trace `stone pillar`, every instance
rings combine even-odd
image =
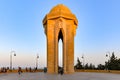
[[[48,30],[51,30],[47,32],[47,72],[50,73],[54,73],[55,69],[55,58],[54,47],[55,49],[54,41],[55,43],[54,36],[54,29],[48,26]]]

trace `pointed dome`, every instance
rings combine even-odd
[[[65,19],[69,19],[70,21],[70,19],[74,21],[75,25],[78,25],[78,22],[76,16],[71,12],[69,8],[62,4],[57,4],[59,5],[54,6],[50,11],[45,17],[43,20],[43,24],[46,24],[47,20],[53,19],[61,17]]]
[[[59,4],[57,5],[51,9],[51,12],[50,10],[49,14],[53,14],[60,13],[72,14],[69,8],[62,4]]]

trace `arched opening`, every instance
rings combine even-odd
[[[63,41],[63,34],[61,28],[58,35],[58,43],[60,39]]]
[[[61,30],[61,28],[58,35],[58,74],[59,72],[63,67],[63,34]]]

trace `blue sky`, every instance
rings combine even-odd
[[[16,52],[17,56],[13,58],[13,66],[34,66],[35,64],[35,59],[37,52],[40,56],[39,61],[39,66],[41,67],[46,66],[46,37],[44,33],[44,29],[42,23],[42,21],[44,17],[52,8],[58,4],[63,4],[67,6],[76,16],[78,20],[78,25],[77,32],[75,38],[75,64],[77,56],[78,58],[79,56],[82,61],[81,57],[83,53],[85,56],[85,63],[92,63],[96,65],[100,63],[104,64],[104,61],[108,59],[105,56],[106,52],[110,51],[110,52],[114,51],[117,56],[120,57],[120,36],[119,38],[120,32],[120,1],[118,0],[0,0],[0,66],[9,66],[9,59],[10,51],[13,50]],[[58,44],[62,45],[61,42]]]

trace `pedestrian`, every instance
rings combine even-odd
[[[29,72],[32,72],[31,66],[29,69]]]
[[[28,68],[26,66],[26,72],[28,72]]]
[[[37,71],[37,67],[35,67],[35,73]]]
[[[64,71],[63,73],[63,69],[62,67],[60,71],[61,75],[63,75]]]
[[[44,68],[44,73],[46,73],[47,72],[47,68],[45,66]]]
[[[21,67],[18,67],[18,73],[19,75],[23,72],[22,71]]]

